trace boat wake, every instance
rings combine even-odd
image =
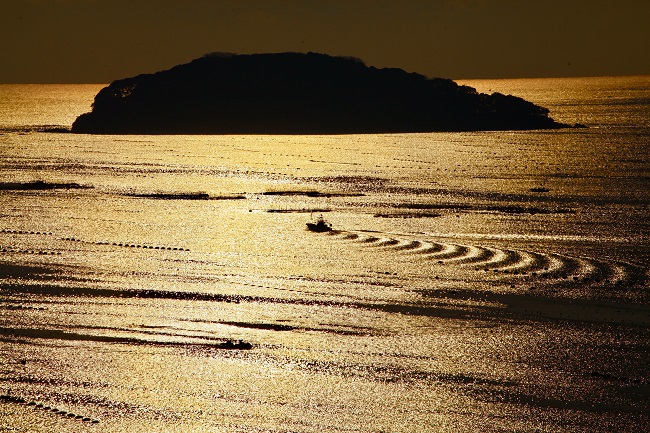
[[[612,260],[563,254],[547,251],[535,251],[499,245],[487,245],[465,242],[461,243],[451,242],[448,238],[438,239],[415,239],[374,232],[336,230],[329,233],[334,239],[354,243],[361,247],[380,249],[400,255],[409,255],[433,267],[453,267],[456,272],[465,272],[465,277],[470,280],[476,279],[476,273],[480,273],[480,279],[496,284],[513,285],[521,281],[541,287],[553,288],[577,286],[606,289],[640,289],[646,287],[648,280],[648,270],[640,265]]]

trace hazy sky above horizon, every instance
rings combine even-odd
[[[312,1],[304,0],[265,1],[157,0],[0,0],[0,48],[3,54],[0,64],[0,83],[107,83],[116,79],[163,70],[215,51],[243,53],[301,51],[360,57],[369,65],[380,67],[396,67],[430,76],[458,79],[467,78],[551,77],[650,74],[650,0],[555,0],[541,1],[513,0]]]

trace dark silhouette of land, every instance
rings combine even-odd
[[[431,78],[397,69],[368,67],[361,60],[314,53],[279,53],[246,55],[226,54],[211,54],[168,70],[115,81],[96,95],[92,111],[78,117],[71,128],[74,133],[132,134],[321,134],[546,129],[568,127],[550,118],[548,110],[517,97],[495,93],[491,95],[481,94],[471,87],[458,85],[449,79]]]

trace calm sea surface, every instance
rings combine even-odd
[[[588,128],[551,131],[313,136],[108,136],[43,132],[45,126],[70,126],[77,115],[87,111],[101,85],[0,85],[0,432],[631,432],[650,431],[650,76],[612,78],[462,81],[482,92],[512,93],[549,108],[556,121],[587,124]],[[304,224],[321,215],[333,224],[333,232],[313,233]]]

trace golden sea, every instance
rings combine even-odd
[[[549,108],[553,119],[589,128],[540,131],[310,136],[147,136],[87,135],[47,131],[52,127],[69,127],[78,114],[88,111],[101,85],[0,85],[0,432],[630,432],[650,430],[650,217],[650,76],[624,77],[461,81],[481,91],[513,94]],[[322,233],[307,231],[305,223],[322,215],[334,230]]]

